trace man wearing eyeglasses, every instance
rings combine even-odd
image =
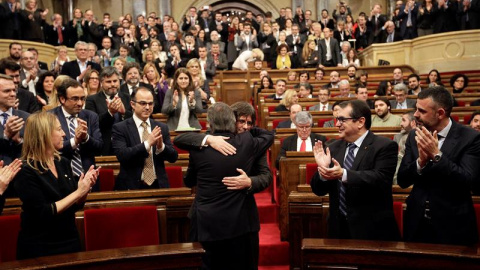
[[[317,141],[326,142],[326,137],[322,135],[311,132],[312,123],[313,123],[312,115],[308,112],[304,111],[301,111],[295,114],[295,122],[297,134],[287,137],[283,142],[278,156],[276,162],[276,166],[278,170],[279,166],[279,161],[286,156],[286,151],[308,152],[312,151],[313,147]]]
[[[29,115],[28,113],[23,111],[14,109],[17,93],[13,79],[9,76],[0,73],[0,160],[4,160],[4,165],[8,165],[15,159],[20,157],[23,143],[23,135],[25,123]]]
[[[145,87],[140,87],[132,92],[130,104],[134,113],[132,117],[114,125],[112,131],[112,144],[113,150],[120,163],[120,171],[115,184],[115,190],[147,189],[168,188],[169,184],[164,163],[166,161],[173,163],[178,159],[178,152],[174,149],[170,139],[169,130],[167,125],[150,119],[154,105],[154,97],[151,91]]]
[[[358,100],[340,102],[336,124],[339,131],[339,139],[325,149],[323,142],[317,142],[313,150],[318,169],[311,181],[312,191],[319,196],[329,194],[330,198],[328,233],[330,238],[399,241],[400,235],[393,211],[392,183],[397,161],[398,145],[390,139],[376,135],[369,131],[371,124],[371,111],[365,102]]]
[[[97,113],[82,109],[86,99],[85,91],[80,83],[73,79],[67,78],[57,89],[57,96],[61,105],[51,110],[57,117],[65,134],[63,147],[60,152],[62,156],[70,160],[72,169],[74,176],[79,178],[82,172],[87,172],[91,165],[95,165],[95,155],[99,155],[103,146],[103,142],[99,126],[99,121]],[[98,184],[96,184],[93,189],[98,191]]]

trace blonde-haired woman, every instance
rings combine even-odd
[[[199,113],[203,112],[201,97],[200,92],[195,90],[194,87],[193,80],[189,72],[186,68],[178,68],[175,73],[171,89],[168,90],[162,107],[162,113],[167,114],[168,116],[167,123],[169,130],[185,129],[194,128],[201,129],[201,126],[195,113]]]
[[[26,123],[22,154],[23,165],[14,182],[15,188],[22,203],[21,228],[18,236],[17,247],[17,259],[24,259],[66,253],[77,252],[81,250],[80,240],[75,221],[75,212],[82,209],[88,193],[96,181],[99,172],[92,167],[84,174],[82,173],[78,180],[74,178],[70,161],[60,156],[59,151],[63,146],[65,134],[58,119],[54,114],[47,112],[38,112],[30,116]]]
[[[306,68],[314,68],[318,66],[318,54],[316,50],[315,52],[316,45],[315,40],[307,40],[303,48],[302,53],[302,66]]]
[[[298,95],[296,90],[290,89],[286,91],[285,91],[283,99],[280,101],[280,105],[278,105],[275,109],[275,111],[289,111],[291,106],[294,104],[298,104],[298,99],[299,101]]]
[[[165,78],[164,74],[159,74],[154,64],[152,63],[146,63],[143,69],[143,82],[152,86],[157,99],[158,99],[158,104],[163,105],[166,93],[167,92],[169,87],[168,83],[165,79]]]
[[[68,54],[68,50],[66,46],[62,45],[56,48],[57,54],[57,56],[54,61],[53,61],[51,66],[51,70],[57,75],[60,73],[64,63],[70,61],[70,59],[67,54]]]
[[[201,72],[201,64],[198,58],[191,58],[187,63],[186,67],[190,73],[191,74],[194,85],[195,90],[199,91],[201,95],[202,101],[207,102],[210,95],[209,86],[207,81],[202,77]]]

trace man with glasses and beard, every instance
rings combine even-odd
[[[371,111],[365,102],[358,100],[341,102],[335,126],[339,129],[339,139],[325,149],[323,142],[317,142],[313,150],[318,169],[311,181],[312,191],[319,196],[330,195],[328,234],[329,238],[397,241],[401,238],[393,211],[392,182],[397,160],[398,145],[390,139],[376,135],[369,131],[371,124]]]
[[[90,110],[98,114],[99,120],[100,130],[102,134],[102,139],[104,143],[101,155],[112,155],[113,153],[111,143],[112,128],[113,124],[123,121],[123,120],[132,116],[130,104],[130,98],[128,95],[119,92],[120,82],[120,73],[113,67],[104,67],[99,77],[101,84],[101,90],[96,94],[87,97],[86,102],[85,109]]]

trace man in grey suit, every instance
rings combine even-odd
[[[340,53],[338,41],[332,37],[333,35],[332,30],[326,27],[323,31],[325,39],[320,40],[318,47],[318,51],[319,67],[331,67],[342,66],[342,61]]]
[[[237,47],[240,51],[239,54],[240,54],[245,51],[249,50],[250,51],[255,48],[258,48],[258,43],[256,35],[252,34],[251,31],[251,25],[247,23],[244,25],[244,29],[242,33],[238,36],[236,41]]]
[[[320,89],[319,92],[318,96],[319,100],[319,103],[309,108],[309,111],[331,111],[332,109],[332,107],[329,103],[330,94],[331,94],[329,89]]]
[[[217,70],[226,70],[228,67],[228,63],[226,54],[221,51],[220,44],[215,42],[212,42],[211,47],[210,54],[208,55],[213,61]]]
[[[393,92],[395,96],[395,100],[390,101],[392,110],[393,109],[404,109],[415,108],[416,101],[412,99],[407,99],[408,89],[406,85],[402,83],[399,83],[394,86]]]

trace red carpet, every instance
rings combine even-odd
[[[260,241],[259,268],[261,270],[282,270],[289,269],[289,243],[280,241],[280,232],[278,224],[278,205],[271,203],[271,195],[269,191],[265,191],[255,195],[256,200],[259,211],[259,216],[261,224],[261,227],[259,235]]]

